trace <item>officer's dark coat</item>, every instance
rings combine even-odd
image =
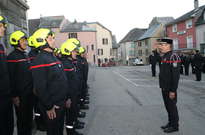
[[[179,56],[171,51],[164,54],[164,57],[163,55],[160,68],[159,79],[160,88],[161,88],[165,90],[175,92],[177,90],[178,86],[178,84],[180,76],[180,63],[181,61]]]

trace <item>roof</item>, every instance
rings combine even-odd
[[[19,2],[24,8],[28,10],[29,8],[29,7],[26,1],[24,0],[17,0],[17,2]]]
[[[40,27],[43,28],[41,27],[48,28],[59,28],[62,22],[65,18],[64,16],[50,16],[48,17],[41,17],[40,19],[40,23],[39,27]]]
[[[161,27],[161,24],[157,24],[152,26],[137,40],[143,40],[144,39],[153,37],[153,36],[157,30]]]
[[[89,27],[86,22],[82,22],[84,23],[75,21],[72,23],[66,23],[66,24],[62,26],[61,32],[96,32],[96,29],[94,28]]]
[[[86,24],[98,24],[99,25],[110,32],[111,33],[112,33],[111,30],[110,30],[100,23],[98,22],[90,22]]]
[[[32,35],[36,29],[37,31],[38,27],[39,29],[40,19],[29,19],[28,22],[29,31],[29,35]]]
[[[169,23],[175,19],[172,17],[154,17],[151,22],[150,24],[150,28],[152,25],[161,24],[165,25],[165,24]]]
[[[119,47],[116,40],[116,36],[114,34],[112,37],[112,47],[113,49],[117,49]]]
[[[202,11],[201,9],[201,13],[200,11],[199,16],[197,19],[195,23],[196,26],[200,25],[205,24],[204,14],[205,10],[205,6]]]
[[[136,41],[145,33],[146,29],[143,29],[135,28],[130,31],[128,33],[119,43],[131,42],[134,41],[132,42]]]
[[[203,6],[202,6],[187,13],[179,17],[173,21],[167,24],[167,26],[170,25],[175,24],[179,22],[180,22],[193,18],[197,18],[202,14],[200,13],[204,10],[205,6],[205,5]]]

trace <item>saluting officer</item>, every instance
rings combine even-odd
[[[6,28],[8,23],[6,18],[4,16],[0,16],[0,54],[0,135],[12,135],[13,133],[14,123],[13,116],[13,112],[11,96],[10,85],[8,69],[7,62],[6,53],[6,49],[5,51],[2,41],[1,43],[3,36],[4,38]]]
[[[159,76],[159,84],[162,91],[163,100],[168,114],[168,123],[164,126],[160,127],[164,130],[165,133],[169,133],[173,132],[178,131],[178,123],[179,119],[177,107],[177,92],[178,84],[180,76],[180,61],[181,63],[180,57],[176,54],[172,52],[172,47],[173,41],[170,39],[163,38],[157,40],[159,45],[159,49],[163,56],[162,57]]]

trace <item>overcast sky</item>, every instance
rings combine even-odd
[[[27,0],[30,7],[28,14],[28,19],[39,18],[41,14],[43,16],[48,16],[65,15],[66,18],[71,21],[77,20],[77,21],[81,22],[85,21],[90,22],[98,21],[99,22],[112,31],[113,34],[116,35],[117,41],[121,40],[131,29],[136,28],[147,28],[149,24],[153,17],[158,17],[171,16],[176,18],[193,9],[194,7],[194,0]],[[199,0],[199,6],[205,5],[205,0]]]

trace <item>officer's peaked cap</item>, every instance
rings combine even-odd
[[[173,44],[173,40],[172,39],[164,38],[161,38],[157,39],[157,42],[162,43],[164,43],[172,45]]]

